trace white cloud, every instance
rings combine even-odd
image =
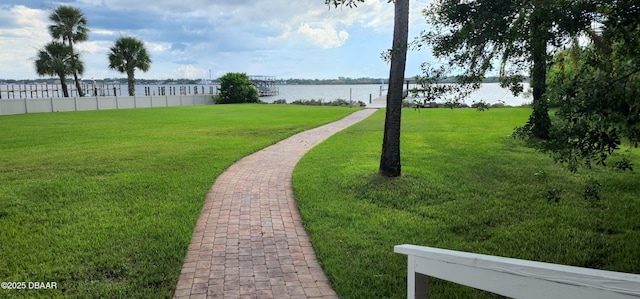
[[[180,66],[172,72],[173,74],[172,78],[184,78],[191,79],[208,78],[208,70],[197,68],[192,65],[183,65],[181,66]]]
[[[96,78],[113,77],[108,73],[116,71],[109,71],[108,66],[108,52],[113,43],[109,41],[89,41],[78,43],[76,46],[81,56],[82,61],[85,63],[85,72],[82,76],[82,78]]]
[[[90,34],[92,35],[96,35],[113,36],[120,34],[117,32],[112,30],[100,29],[91,29]]]
[[[95,53],[104,53],[106,56],[106,53],[111,46],[113,46],[114,45],[110,42],[106,41],[88,41],[84,42],[75,44],[75,48],[79,49],[82,56],[83,55],[91,55]]]
[[[5,76],[9,76],[12,74],[21,74],[18,76],[24,76],[25,70],[29,70],[29,73],[35,73],[34,68],[34,59],[38,50],[51,40],[48,34],[46,21],[48,15],[43,11],[29,8],[19,5],[10,8],[9,10],[0,10],[0,18],[6,25],[0,29],[0,43],[2,46],[0,53],[0,60]]]
[[[310,25],[306,23],[302,23],[298,29],[297,32],[302,34],[306,36],[315,44],[323,48],[334,48],[342,46],[346,41],[349,37],[349,33],[343,30],[338,32],[331,24],[323,24],[314,28]]]
[[[207,77],[209,68],[215,76],[228,71],[237,71],[287,76],[326,77],[348,75],[344,70],[358,70],[362,76],[386,76],[388,65],[379,60],[379,55],[392,40],[394,6],[386,0],[367,0],[356,8],[339,8],[329,7],[319,0],[305,1],[277,0],[264,1],[234,0],[196,0],[186,1],[164,0],[68,0],[63,3],[82,9],[89,22],[89,40],[77,45],[85,62],[85,77],[114,77],[122,75],[107,69],[106,54],[118,36],[133,36],[145,42],[153,62],[150,73],[140,74],[140,78]],[[0,42],[3,46],[0,52],[0,78],[35,78],[33,59],[37,50],[51,40],[46,29],[50,22],[47,17],[53,7],[35,6],[27,7],[23,0],[2,0],[0,15]],[[411,0],[411,22],[424,21],[420,14],[422,5],[431,0]],[[379,65],[379,71],[353,67],[355,65]],[[61,2],[45,2],[55,5]]]
[[[148,42],[147,42],[143,42],[147,50],[152,53],[156,52],[157,53],[163,52],[167,51],[171,49],[171,44],[169,43]]]
[[[281,35],[280,34],[279,38],[285,38],[285,39],[290,37],[292,32],[292,27],[288,25],[284,25],[285,29]]]

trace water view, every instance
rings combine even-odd
[[[360,101],[368,104],[370,101],[386,94],[388,86],[379,84],[353,84],[349,85],[276,85],[275,87],[278,91],[278,95],[273,96],[261,97],[262,101],[269,103],[279,100],[285,100],[289,103],[298,100],[315,100],[332,101],[338,99]],[[500,103],[511,106],[517,106],[532,102],[531,98],[521,95],[517,97],[513,96],[509,90],[502,88],[496,83],[483,84],[481,88],[470,95],[464,102],[468,104],[475,102],[482,101],[493,104]],[[189,94],[217,94],[219,85],[136,85],[136,96],[149,96]],[[0,99],[27,98],[41,98],[62,97],[60,85],[49,84],[47,85],[6,85],[0,86]],[[101,85],[95,88],[89,84],[83,87],[87,96],[127,96],[127,85],[117,84]],[[70,96],[78,96],[74,85],[69,84]],[[525,91],[529,88],[529,84],[524,84]],[[414,88],[414,84],[409,87]]]
[[[289,104],[293,101],[302,99],[311,100],[310,99],[331,101],[337,99],[360,101],[365,103],[369,103],[369,99],[374,99],[386,94],[387,85],[371,84],[358,84],[356,85],[278,85],[280,95],[260,98],[266,102],[271,102],[281,99],[285,99]],[[501,88],[499,84],[495,83],[483,84],[481,88],[470,95],[464,102],[471,105],[473,102],[484,101],[491,104],[498,103],[503,103],[510,106],[519,106],[531,102],[532,98],[521,95],[517,97],[513,96],[508,89]],[[529,88],[529,84],[525,83],[524,87],[525,91]],[[410,89],[416,86],[410,85]]]

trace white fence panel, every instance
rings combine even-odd
[[[213,101],[211,95],[203,95],[205,96],[201,96],[195,97],[195,101],[196,105],[206,105],[213,104]]]
[[[166,96],[167,102],[168,102],[168,106],[182,106],[182,102],[181,98],[183,98],[179,95],[177,96]]]
[[[125,109],[132,108],[136,108],[134,100],[134,97],[118,97],[117,96],[116,101],[117,99],[118,109]]]
[[[460,284],[514,298],[536,299],[541,298],[578,298],[583,299],[608,298],[640,298],[640,275],[584,268],[478,254],[411,245],[399,245],[394,247],[394,252],[408,255],[408,275],[407,284],[408,298],[427,298],[427,290],[429,277],[435,277],[451,281]]]
[[[35,113],[52,112],[52,103],[51,99],[28,99],[26,102],[28,113]]]
[[[132,97],[133,100],[136,108],[148,108],[152,107],[152,102],[151,97],[145,96],[141,97],[139,96],[135,96],[137,97]]]
[[[151,98],[151,103],[153,107],[164,107],[168,106],[167,99],[167,98],[163,96],[159,97],[160,96],[154,96],[152,97]]]
[[[20,99],[2,99],[4,100],[0,100],[0,114],[4,115],[17,114],[22,114],[27,113],[26,108],[25,101]]]
[[[213,104],[210,94],[200,94],[196,95],[178,95],[156,96],[147,96],[125,97],[120,96],[90,97],[49,98],[0,99],[0,115],[53,112],[76,111],[97,110],[156,107],[178,106],[208,105]]]
[[[119,109],[119,102],[118,104],[119,99],[116,97],[98,97],[97,99],[99,107],[99,110],[118,109]]]
[[[75,98],[77,104],[76,109],[78,111],[94,110],[98,110],[97,101],[98,100],[94,97],[82,97],[78,98]]]
[[[51,100],[53,104],[52,106],[54,112],[60,112],[75,111],[76,109],[76,105],[75,98],[53,98],[49,100]],[[30,113],[32,112],[31,110]]]

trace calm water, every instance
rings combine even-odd
[[[373,84],[360,84],[356,85],[277,85],[280,94],[276,96],[262,97],[261,101],[270,102],[283,99],[290,103],[297,100],[318,100],[331,101],[339,99],[358,101],[369,103],[369,98],[374,99],[386,94],[387,85]],[[502,88],[496,83],[487,83],[472,94],[464,101],[468,104],[482,100],[489,103],[503,102],[507,105],[516,106],[531,102],[532,99],[523,96],[515,97],[507,90]],[[143,96],[146,90],[150,95],[160,95],[163,87],[165,94],[192,94],[196,88],[198,93],[216,93],[217,85],[136,85],[136,95]],[[37,86],[38,92],[18,93],[6,93],[11,89],[19,89],[17,85],[11,86],[0,86],[0,95],[1,99],[14,98],[36,98],[61,96],[61,92],[52,92],[57,87],[53,85]],[[98,91],[99,95],[113,96],[114,92],[119,96],[127,96],[127,85],[109,85]],[[72,96],[76,95],[74,85],[69,85]],[[47,93],[42,92],[43,88],[51,90]],[[20,89],[26,89],[35,88],[22,86]],[[529,88],[529,84],[525,84],[525,91]]]
[[[372,85],[278,85],[280,95],[260,98],[266,102],[272,102],[279,99],[285,99],[289,103],[301,99],[312,100],[310,99],[331,101],[337,99],[341,99],[357,101],[368,103],[370,98],[374,99],[382,95],[386,94],[387,85]],[[469,98],[464,101],[469,104],[482,100],[489,103],[493,103],[504,102],[504,104],[512,106],[518,106],[526,103],[530,103],[533,99],[522,96],[514,97],[509,90],[501,88],[498,83],[488,83],[483,85],[480,89],[471,94]],[[525,91],[529,88],[529,84],[525,84]]]

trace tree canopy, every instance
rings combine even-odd
[[[550,134],[550,139],[540,144],[542,148],[553,156],[556,161],[565,165],[574,172],[581,166],[590,167],[592,162],[604,165],[608,157],[615,155],[623,142],[627,141],[636,146],[640,139],[640,4],[632,0],[598,2],[593,13],[599,22],[598,26],[588,31],[591,42],[586,45],[580,45],[577,40],[571,47],[555,56],[548,82],[549,96],[558,107]],[[616,166],[621,169],[632,169],[626,157],[617,158]]]
[[[46,45],[38,51],[35,63],[36,73],[41,76],[49,75],[50,76],[59,76],[61,83],[64,97],[69,97],[69,94],[66,82],[66,76],[76,73],[82,74],[84,71],[84,64],[78,59],[73,59],[73,55],[69,46],[61,42],[53,41]]]
[[[427,62],[422,66],[425,74],[418,79],[423,85],[417,91],[432,100],[445,94],[458,93],[458,100],[480,85],[489,72],[498,72],[502,86],[510,88],[514,94],[523,92],[521,84],[525,74],[529,73],[533,92],[533,111],[526,125],[515,130],[514,134],[531,141],[553,156],[556,161],[576,170],[579,165],[589,166],[593,160],[603,165],[606,158],[614,154],[625,140],[635,144],[640,140],[640,20],[640,4],[633,0],[559,0],[555,1],[533,0],[434,0],[424,13],[432,29],[423,32],[412,45],[417,48],[431,46],[435,57],[445,62],[439,65]],[[457,85],[440,85],[435,83],[452,72],[461,74],[456,76]],[[551,118],[548,109],[549,102],[558,108],[556,114]],[[631,168],[624,158],[615,163],[621,168]]]
[[[489,71],[499,71],[502,86],[510,88],[515,95],[523,91],[521,84],[525,73],[530,73],[533,93],[533,112],[528,123],[529,129],[536,138],[547,139],[550,125],[545,95],[546,91],[545,81],[549,51],[561,46],[568,40],[586,28],[591,22],[591,1],[583,0],[560,0],[556,1],[534,0],[436,0],[423,12],[433,29],[423,32],[416,42],[416,47],[431,46],[435,57],[446,61],[446,66],[439,68],[424,64],[425,76],[421,80],[424,84],[423,93],[461,92],[466,95],[471,89],[478,88]],[[459,71],[463,74],[457,76],[457,82],[461,86],[452,86],[448,89],[429,85],[451,71]]]
[[[135,70],[138,69],[144,72],[149,71],[152,62],[150,57],[143,42],[133,37],[120,37],[115,43],[113,47],[111,47],[108,56],[109,64],[109,68],[116,70],[119,72],[127,74],[128,88],[128,92],[130,96],[135,96]]]
[[[79,9],[69,6],[64,5],[60,6],[50,14],[49,18],[54,24],[48,27],[49,32],[54,39],[59,39],[63,42],[66,42],[69,47],[72,60],[79,60],[79,55],[76,55],[74,47],[74,43],[85,41],[88,39],[88,34],[89,30],[87,26],[87,20],[83,12]],[[78,73],[74,72],[73,74],[77,90],[79,95],[83,97],[83,92],[78,77]]]
[[[252,82],[249,78],[246,73],[236,73],[230,72],[220,78],[220,91],[218,103],[224,104],[235,103],[255,103],[259,101],[259,95],[258,91],[254,86]]]
[[[337,8],[338,6],[342,6],[343,5],[349,7],[357,7],[357,3],[360,2],[364,2],[364,0],[325,0],[325,4],[330,5],[332,5]]]

